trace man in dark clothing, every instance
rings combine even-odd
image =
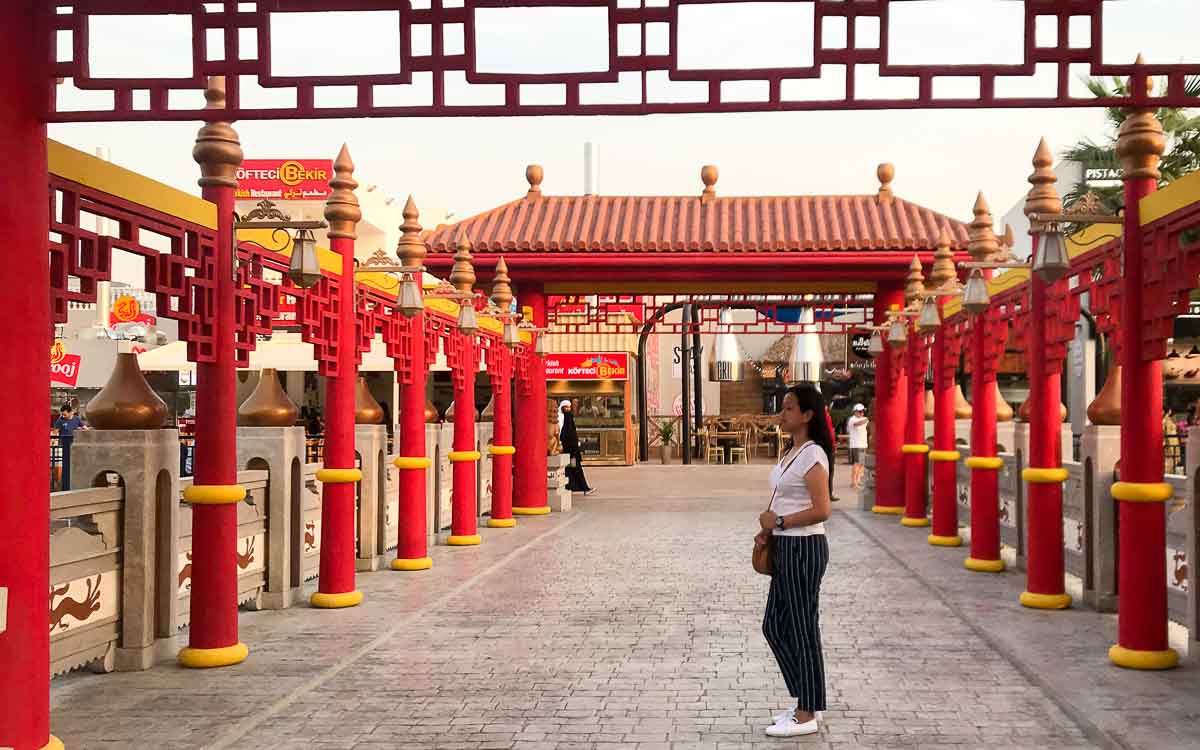
[[[60,409],[60,414],[53,424],[53,427],[59,436],[69,438],[73,437],[73,432],[80,429],[87,429],[78,415],[76,415],[70,403],[64,403]]]

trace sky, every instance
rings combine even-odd
[[[718,195],[872,194],[877,189],[876,166],[884,161],[895,164],[894,191],[902,198],[968,221],[977,190],[985,193],[997,218],[1023,197],[1039,137],[1058,153],[1083,137],[1105,137],[1101,111],[1041,109],[799,112],[602,117],[472,118],[237,122],[246,158],[333,158],[344,141],[351,147],[359,181],[400,197],[412,194],[418,205],[448,207],[462,218],[524,195],[527,163],[545,167],[544,194],[579,194],[583,187],[583,144],[589,140],[599,145],[599,191],[603,194],[698,195],[702,164],[719,166]],[[679,45],[682,67],[713,67],[802,63],[812,55],[811,2],[738,3],[717,7],[694,6],[682,15]],[[1022,3],[1012,0],[921,0],[892,4],[891,51],[893,62],[1019,62]],[[561,7],[541,14],[481,17],[477,34],[479,61],[483,69],[527,71],[604,68],[604,16]],[[273,30],[272,66],[291,75],[327,69],[331,56],[311,41],[322,34],[356,41],[339,47],[337,58],[345,73],[385,72],[395,59],[396,34],[380,16],[282,14]],[[50,137],[87,151],[106,146],[114,162],[189,192],[196,192],[197,168],[189,155],[199,123],[52,124]],[[1200,24],[1200,3],[1195,0],[1105,0],[1104,61],[1128,62],[1141,50],[1150,62],[1196,61],[1200,52],[1194,43]],[[90,61],[94,74],[129,75],[151,59],[164,75],[190,71],[189,55],[178,53],[190,32],[183,17],[172,19],[97,19]],[[1086,30],[1071,25],[1072,45],[1090,44]],[[651,34],[646,46],[666,43]],[[637,42],[621,36],[621,46]],[[59,96],[74,97],[68,86]]]

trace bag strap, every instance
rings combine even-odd
[[[781,473],[774,489],[773,490],[771,499],[766,510],[770,510],[777,495],[778,488],[787,472],[804,451],[811,445],[815,445],[815,442],[810,440],[800,447],[789,461]]]

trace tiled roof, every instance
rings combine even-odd
[[[966,224],[896,197],[883,199],[875,195],[838,196],[722,197],[548,196],[519,199],[452,225],[438,227],[426,239],[432,253],[452,253],[459,234],[465,232],[476,252],[720,252],[743,253],[791,251],[872,251],[933,249],[943,226],[949,229],[955,250],[966,250]]]

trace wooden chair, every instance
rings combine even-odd
[[[724,453],[717,441],[715,431],[706,428],[702,432],[702,442],[704,449],[704,457],[707,464],[724,464]]]
[[[742,430],[741,444],[730,449],[730,463],[735,464],[739,463],[739,457],[741,463],[748,464],[747,445],[749,441],[749,429]]]

